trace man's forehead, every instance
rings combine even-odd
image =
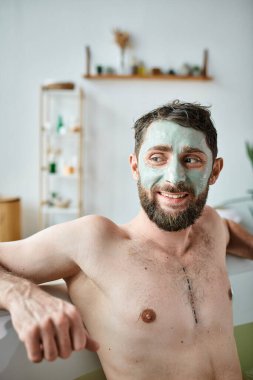
[[[147,130],[143,143],[143,148],[147,150],[153,147],[158,146],[163,150],[173,149],[173,147],[180,147],[180,149],[198,149],[203,150],[204,148],[208,148],[206,142],[204,133],[195,129],[181,126],[176,123],[172,121],[164,120],[159,120],[151,123]]]

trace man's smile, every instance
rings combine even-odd
[[[185,192],[180,192],[176,193],[174,192],[158,191],[157,193],[159,201],[161,201],[161,203],[167,206],[185,206],[189,199],[189,193]]]
[[[173,193],[161,191],[160,193],[159,191],[159,194],[165,197],[172,198],[172,199],[183,198],[187,196],[189,194],[187,193]]]

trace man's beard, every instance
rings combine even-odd
[[[151,221],[155,223],[160,229],[167,231],[178,231],[186,228],[195,223],[195,222],[200,216],[206,203],[207,195],[208,197],[209,186],[207,185],[206,189],[197,197],[194,196],[194,191],[183,183],[176,184],[178,185],[172,188],[168,186],[161,189],[154,188],[149,199],[148,194],[144,187],[143,188],[139,179],[138,181],[138,189],[141,205],[144,210]],[[188,206],[185,210],[173,213],[173,214],[163,210],[158,203],[152,194],[158,191],[165,191],[173,193],[186,192],[190,195],[187,196],[193,195],[192,200]]]

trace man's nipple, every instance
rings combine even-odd
[[[233,292],[231,288],[229,288],[228,293],[229,299],[232,300],[233,296]]]
[[[142,317],[143,322],[147,323],[151,323],[151,322],[155,321],[156,317],[156,314],[154,310],[150,309],[147,309],[143,310],[141,314],[141,319]]]

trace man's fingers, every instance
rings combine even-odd
[[[86,332],[80,315],[76,308],[71,305],[72,306],[68,308],[67,313],[69,317],[70,323],[70,332],[72,343],[72,349],[77,351],[81,350],[85,347],[86,339]]]
[[[89,350],[94,352],[98,351],[99,347],[100,347],[98,342],[97,342],[91,338],[87,335],[87,338],[85,348]]]
[[[33,362],[41,362],[44,358],[49,361],[53,361],[59,357],[64,358],[69,357],[72,351],[79,351],[85,349],[96,352],[99,348],[99,344],[89,336],[85,328],[80,314],[75,306],[65,302],[58,302],[57,307],[51,307],[50,313],[46,309],[38,319],[37,309],[35,306],[29,314],[29,318],[26,318],[26,323],[21,323],[18,318],[14,324],[15,328],[19,335],[20,339],[24,342],[29,360]]]
[[[65,315],[61,315],[58,320],[54,320],[55,326],[57,343],[58,347],[59,356],[64,359],[69,357],[72,351],[72,347],[70,333],[70,323],[67,316]]]
[[[35,363],[42,361],[43,357],[44,357],[42,348],[41,347],[41,341],[39,333],[39,329],[34,329],[34,331],[29,331],[31,332],[27,333],[24,339],[22,339],[24,342],[29,360]]]
[[[48,318],[41,326],[41,338],[42,342],[43,355],[46,360],[51,361],[55,360],[58,356],[58,348],[56,342],[55,332],[54,327],[52,321]]]
[[[83,322],[81,316],[77,310],[77,309],[72,307],[72,308],[68,310],[68,314],[70,317],[71,323],[70,328],[70,332],[72,340],[72,348],[77,351],[81,350],[85,348],[92,351],[97,351],[99,348],[99,344],[91,338],[89,336],[85,328],[84,327]]]
[[[79,335],[76,328],[71,328],[72,344],[73,349],[77,351],[79,351],[83,349],[87,349],[94,352],[98,351],[99,347],[100,347],[98,343],[93,339],[91,338],[85,329],[83,325],[82,325],[80,329]]]

